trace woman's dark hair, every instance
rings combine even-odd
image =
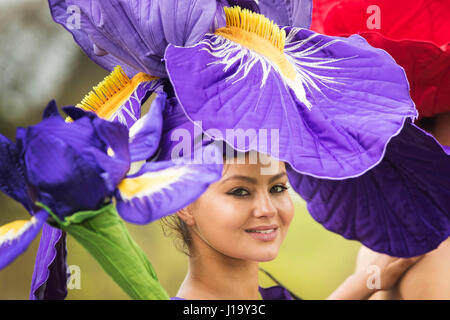
[[[160,222],[164,235],[168,237],[172,237],[174,242],[175,247],[180,251],[190,257],[192,256],[192,239],[191,234],[185,222],[176,214],[172,214],[172,215],[164,217],[160,220]]]

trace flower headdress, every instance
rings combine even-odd
[[[263,16],[238,7],[224,9],[225,23],[211,31],[210,20],[205,19],[204,36],[182,43],[170,40],[164,54],[165,72],[173,89],[173,94],[169,93],[173,106],[165,115],[161,156],[170,155],[171,142],[164,139],[164,135],[172,126],[171,121],[184,122],[183,113],[193,122],[201,122],[203,132],[216,128],[228,144],[241,151],[254,150],[270,154],[287,163],[290,182],[299,194],[307,200],[310,213],[327,228],[351,239],[357,239],[374,250],[398,256],[411,256],[421,254],[434,248],[449,235],[449,217],[448,156],[434,139],[411,123],[419,115],[409,95],[409,87],[404,72],[386,52],[372,47],[362,37],[355,35],[346,38],[325,36],[303,28],[299,23],[309,23],[308,19],[299,19],[298,8],[309,8],[305,2],[279,1],[277,5],[288,13],[284,19],[277,15],[278,23],[296,25],[281,28]],[[273,128],[279,139],[277,154],[273,154],[267,145],[258,145],[254,136],[239,145],[235,140],[226,138],[226,129],[267,130],[269,141]],[[263,10],[272,1],[260,1],[258,8]],[[410,141],[422,141],[415,146],[411,146]],[[410,204],[419,203],[413,211]],[[436,171],[428,171],[426,167],[434,167]],[[162,5],[156,0],[151,6]],[[214,21],[220,20],[216,11]],[[427,203],[426,218],[423,207]],[[165,2],[169,8],[174,3]],[[187,31],[193,29],[188,23]],[[402,190],[400,201],[398,190]]]
[[[386,52],[371,47],[363,38],[356,35],[345,38],[324,36],[306,29],[289,27],[279,28],[262,16],[235,7],[227,12],[227,26],[205,36],[198,44],[188,47],[169,45],[165,53],[166,69],[181,107],[191,121],[201,121],[203,130],[218,129],[225,142],[242,151],[253,150],[271,154],[266,145],[257,145],[255,136],[240,145],[233,139],[227,139],[225,129],[233,128],[245,131],[255,128],[267,130],[269,137],[273,128],[279,137],[279,153],[275,156],[288,164],[288,176],[293,187],[308,203],[308,209],[314,218],[330,230],[338,233],[349,239],[356,239],[374,250],[402,257],[419,255],[432,249],[449,236],[450,185],[449,157],[434,139],[411,123],[418,115],[409,95],[409,89],[404,72]],[[186,74],[190,74],[190,81],[183,80]]]

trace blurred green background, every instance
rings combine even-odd
[[[76,104],[109,73],[88,59],[74,41],[69,33],[52,21],[46,0],[0,0],[0,133],[14,140],[16,127],[32,125],[40,121],[42,112],[49,100],[56,99],[59,106]],[[296,214],[285,242],[277,259],[261,265],[292,291],[304,299],[324,299],[353,272],[360,243],[349,241],[336,234],[329,232],[311,218],[302,199],[297,195],[292,193],[296,208]],[[136,241],[144,249],[155,268],[161,282],[171,296],[175,295],[187,271],[187,258],[174,247],[172,239],[164,237],[159,221],[146,226],[126,224]],[[68,299],[129,299],[118,286],[105,274],[95,260],[72,238],[68,235],[68,264],[80,266],[81,288],[69,290]],[[35,257],[39,243],[40,236],[33,241],[27,251],[6,268],[0,271],[0,299],[28,299]],[[22,206],[0,193],[0,225],[19,219],[29,219],[28,214]],[[259,284],[265,287],[275,284],[261,272]]]

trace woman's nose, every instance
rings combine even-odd
[[[255,203],[254,212],[255,217],[261,217],[265,216],[270,217],[274,216],[277,212],[277,210],[269,194],[261,194],[255,199]]]

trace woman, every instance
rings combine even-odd
[[[188,272],[174,299],[243,299],[248,300],[261,298],[266,299],[292,299],[290,293],[282,287],[259,288],[258,283],[259,262],[271,261],[275,259],[285,238],[294,215],[294,207],[288,191],[288,180],[284,163],[272,158],[270,165],[276,168],[272,175],[261,174],[261,170],[268,162],[252,164],[250,160],[251,156],[247,153],[243,164],[233,163],[224,165],[222,178],[211,186],[194,202],[174,215],[163,219],[164,226],[172,229],[182,239],[189,256],[189,267]],[[420,258],[400,259],[392,258],[382,254],[376,254],[371,263],[380,266],[382,287],[377,289],[368,288],[366,270],[362,270],[350,276],[328,299],[365,299],[377,290],[391,288],[403,273]]]
[[[153,89],[148,84],[160,77],[169,101],[160,101],[163,115],[162,137],[155,140],[159,150],[154,154],[141,153],[149,160],[169,160],[174,150],[170,133],[186,123],[203,124],[201,133],[227,141],[235,150],[244,151],[254,150],[283,161],[290,184],[308,203],[308,211],[324,227],[349,239],[355,239],[377,251],[400,257],[414,257],[428,252],[448,237],[450,230],[450,190],[445,187],[450,171],[449,158],[438,144],[411,123],[418,113],[409,95],[409,88],[403,71],[386,52],[373,48],[361,37],[338,38],[326,36],[307,30],[308,19],[296,19],[304,12],[302,5],[292,8],[289,1],[280,0],[280,7],[287,12],[276,22],[287,27],[279,27],[272,21],[254,11],[264,12],[254,1],[212,1],[208,0],[162,1],[125,1],[98,2],[51,0],[50,5],[54,19],[72,33],[76,41],[92,60],[109,70],[120,64],[131,79],[117,94],[117,82],[107,79],[79,105],[85,110],[94,111],[108,120],[121,122],[129,126],[126,115],[131,115],[132,123],[139,116],[141,103]],[[155,202],[171,203],[192,200],[184,197],[192,189],[185,187],[175,196],[167,191],[146,194],[146,200],[135,199],[118,208],[123,218],[134,223],[148,223],[161,216],[161,211],[149,216],[141,209]],[[351,277],[337,293],[339,297],[365,297],[364,281],[352,285],[360,275]],[[256,138],[251,135],[241,143],[233,136],[227,137],[228,130],[257,131],[277,146],[254,144]],[[273,257],[278,245],[265,252],[221,252],[226,248],[217,248],[221,253],[234,259],[247,257],[259,261]],[[202,242],[216,244],[202,224],[194,223],[193,250],[202,250]],[[203,207],[200,200],[184,211],[201,220]],[[55,240],[43,236],[42,249],[55,252]],[[70,14],[76,4],[81,26],[74,28]],[[39,259],[37,264],[45,269],[54,262],[50,259]],[[256,199],[269,193],[267,182],[263,182],[266,188],[258,190]],[[251,228],[257,227],[251,217],[240,227]],[[411,207],[423,212],[426,206],[427,217],[423,220]],[[421,169],[430,167],[430,158],[439,173]],[[247,213],[253,200],[243,197]],[[223,8],[237,3],[248,7]],[[240,235],[260,237],[244,230]],[[181,292],[182,297],[190,298],[193,293]],[[149,163],[146,168],[158,168],[159,164]],[[385,280],[392,276],[387,265]],[[256,285],[247,294],[256,295]],[[46,284],[48,272],[39,284]],[[193,281],[188,276],[185,289]],[[124,106],[126,99],[132,109]]]

